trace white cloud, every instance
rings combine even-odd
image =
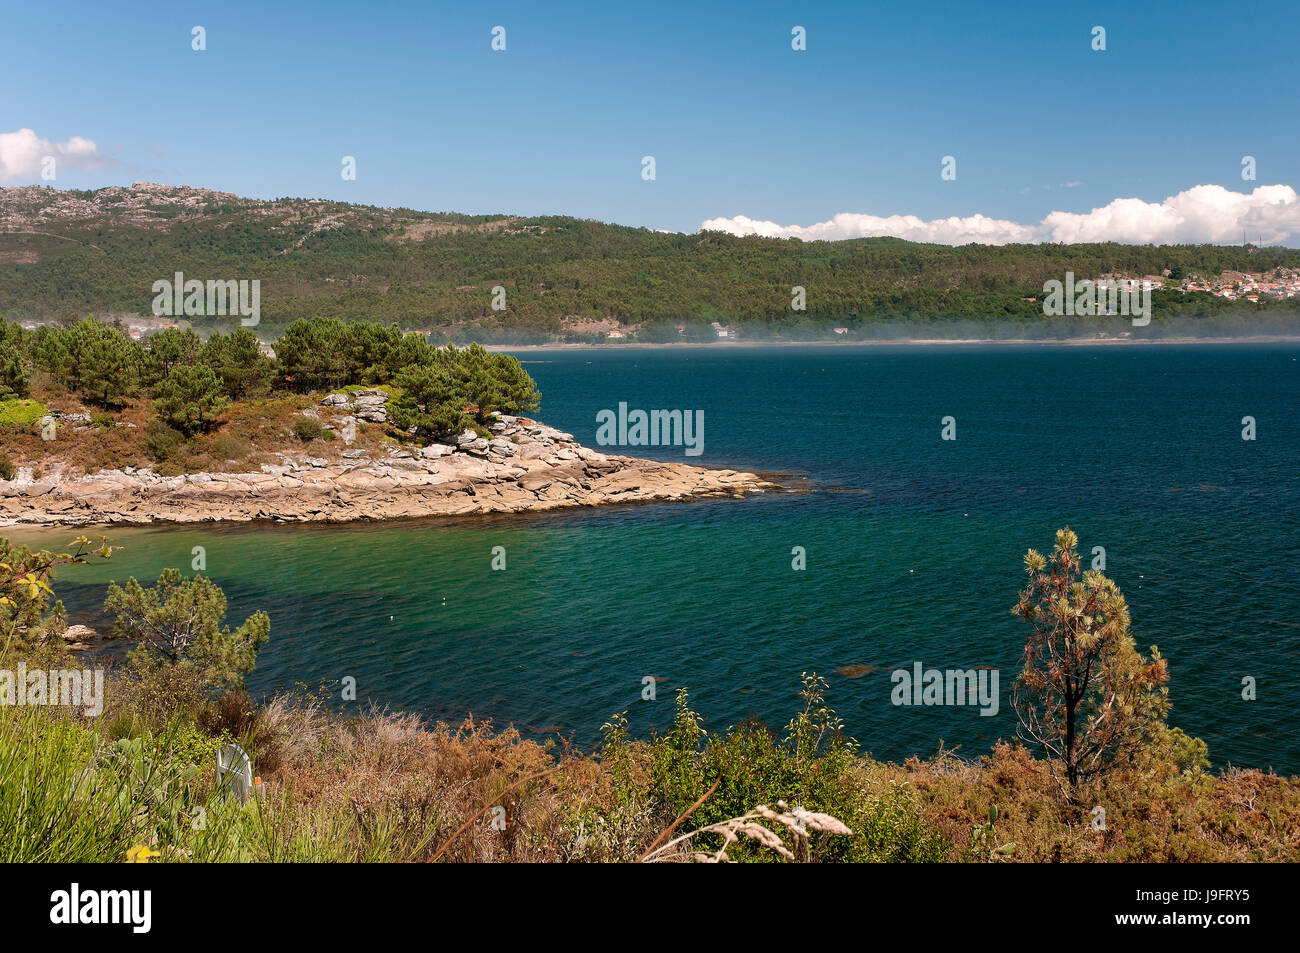
[[[1149,203],[1136,199],[1116,199],[1107,205],[1082,214],[1053,211],[1042,221],[1052,241],[1067,242],[1113,241],[1161,244],[1186,243],[1232,243],[1241,241],[1244,229],[1249,240],[1257,241],[1261,235],[1267,244],[1283,243],[1300,236],[1300,202],[1294,189],[1283,185],[1259,186],[1249,194],[1233,192],[1219,185],[1199,185],[1157,203]]]
[[[1229,244],[1242,241],[1243,228],[1248,240],[1274,244],[1300,244],[1300,201],[1294,188],[1282,185],[1259,186],[1250,193],[1237,193],[1217,185],[1199,185],[1155,203],[1123,197],[1085,213],[1052,211],[1036,226],[979,215],[928,220],[909,215],[879,216],[841,212],[828,221],[806,226],[784,225],[741,216],[711,219],[700,224],[701,230],[719,230],[734,234],[824,240],[888,236],[923,242],[956,245],[974,242],[993,245],[1044,242],[1201,243]]]
[[[96,142],[75,135],[61,143],[38,137],[31,128],[23,128],[11,133],[0,133],[0,181],[40,178],[43,157],[52,156],[56,159],[56,172],[66,168],[95,168],[101,166],[107,159],[99,154]]]
[[[701,224],[701,230],[718,230],[740,235],[757,235],[769,237],[795,237],[807,240],[831,240],[875,236],[891,236],[915,241],[945,244],[1031,242],[1035,240],[1033,228],[1005,220],[992,219],[979,215],[963,218],[955,217],[926,221],[911,215],[896,215],[885,217],[841,212],[828,221],[808,226],[782,226],[770,221],[757,221],[744,216],[711,219]]]

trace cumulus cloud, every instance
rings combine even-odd
[[[39,137],[31,128],[23,128],[14,132],[0,133],[0,181],[40,178],[44,156],[52,156],[57,160],[56,172],[66,168],[82,169],[97,168],[107,160],[99,153],[95,142],[75,135],[61,143]]]
[[[1248,194],[1233,192],[1219,185],[1199,185],[1157,203],[1149,203],[1136,199],[1117,199],[1105,206],[1081,214],[1053,211],[1042,221],[1052,241],[1069,242],[1117,241],[1133,243],[1231,243],[1241,241],[1244,228],[1249,239],[1255,241],[1262,235],[1265,243],[1282,243],[1300,235],[1300,203],[1293,188],[1282,185],[1260,186]]]
[[[734,234],[824,240],[886,236],[948,245],[1056,242],[1072,243],[1109,241],[1140,244],[1203,243],[1227,244],[1241,241],[1244,228],[1247,239],[1271,244],[1295,244],[1300,242],[1300,201],[1294,188],[1282,185],[1259,186],[1249,193],[1237,193],[1218,185],[1199,185],[1155,203],[1123,197],[1085,213],[1052,211],[1036,226],[979,215],[928,220],[909,215],[878,216],[841,212],[828,221],[806,226],[780,224],[742,216],[709,219],[701,224],[701,230],[718,230]]]
[[[979,215],[963,218],[953,217],[928,221],[912,215],[896,215],[885,217],[841,212],[828,221],[807,226],[782,226],[770,221],[757,221],[744,216],[711,219],[701,224],[701,230],[718,230],[740,235],[758,235],[768,237],[795,237],[807,240],[836,240],[861,237],[890,236],[921,242],[948,244],[982,243],[993,244],[1034,241],[1034,229],[1010,221],[994,219]]]

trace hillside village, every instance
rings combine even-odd
[[[1205,292],[1232,300],[1239,298],[1256,303],[1261,297],[1282,298],[1293,298],[1300,294],[1300,270],[1281,268],[1268,273],[1255,273],[1228,271],[1214,278],[1188,279],[1177,288],[1185,292]]]
[[[1231,300],[1241,299],[1256,302],[1262,297],[1281,299],[1293,298],[1300,293],[1300,269],[1278,268],[1263,272],[1247,272],[1227,270],[1217,275],[1188,275],[1175,280],[1170,274],[1134,276],[1111,274],[1104,275],[1097,281],[1114,281],[1122,288],[1130,291],[1147,290],[1162,290],[1189,293],[1206,293]]]

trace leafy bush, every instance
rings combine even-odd
[[[212,444],[212,456],[217,459],[227,461],[244,459],[251,451],[251,445],[249,441],[232,434],[221,434],[215,438]]]
[[[804,677],[804,710],[790,722],[782,739],[761,723],[752,722],[733,727],[723,736],[708,739],[684,692],[679,692],[674,726],[666,733],[640,745],[628,740],[626,719],[619,715],[606,725],[600,760],[611,772],[618,801],[624,805],[649,804],[664,828],[714,788],[691,816],[692,829],[723,822],[779,800],[840,819],[853,833],[849,836],[819,836],[811,839],[811,858],[826,861],[941,861],[951,851],[951,841],[922,822],[917,805],[901,790],[873,785],[859,767],[855,743],[843,737],[835,713],[824,704],[825,681],[814,675]],[[768,862],[779,856],[745,840],[726,847],[731,860]],[[714,852],[723,844],[720,835],[702,835],[697,847]]]
[[[48,408],[43,404],[33,399],[10,399],[0,401],[0,428],[25,429],[29,428],[49,413]]]
[[[304,416],[296,419],[292,428],[294,435],[300,440],[305,443],[321,438],[324,431],[322,425],[319,420]]]
[[[0,480],[8,481],[14,479],[17,471],[15,466],[10,457],[0,450]]]
[[[171,427],[161,420],[155,418],[146,429],[144,437],[145,448],[150,458],[159,463],[166,462],[186,441],[185,435]]]

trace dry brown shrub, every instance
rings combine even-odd
[[[455,839],[441,859],[451,861],[540,861],[561,859],[569,838],[563,796],[552,776],[505,791],[518,780],[557,766],[548,751],[510,729],[498,732],[488,723],[468,720],[455,729],[441,723],[430,726],[416,716],[373,709],[351,717],[332,714],[317,705],[277,698],[264,709],[258,720],[258,768],[265,779],[291,793],[296,807],[304,812],[323,808],[349,817],[359,853],[377,852],[407,860],[428,860],[459,828],[485,808],[505,808],[505,830],[496,829],[491,809]]]

